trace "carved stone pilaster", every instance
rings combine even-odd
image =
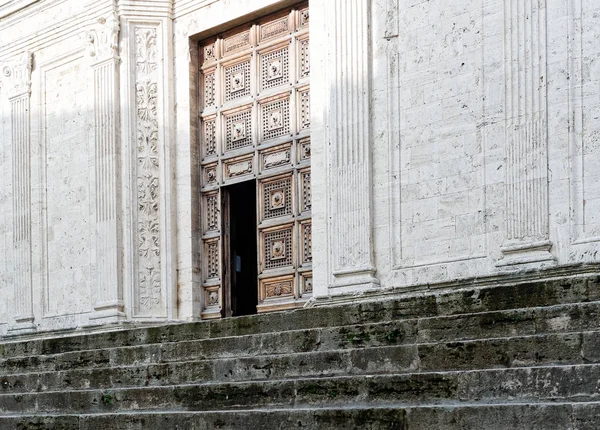
[[[499,268],[528,264],[541,265],[555,264],[555,258],[550,252],[552,245],[549,239],[548,174],[547,78],[546,43],[546,0],[505,0],[505,52],[506,98],[505,118],[506,122],[506,222],[507,238],[502,250],[504,257],[498,264]]]
[[[331,111],[329,130],[330,154],[330,169],[328,183],[330,197],[330,231],[331,255],[334,279],[333,287],[370,288],[380,284],[376,278],[373,251],[372,185],[371,86],[371,0],[332,0],[329,4],[331,20],[327,20],[330,34],[335,35],[331,65],[330,93]]]
[[[121,224],[120,153],[118,144],[121,134],[120,122],[119,79],[119,17],[113,13],[108,19],[100,18],[97,27],[87,32],[88,50],[92,62],[94,101],[95,147],[96,203],[96,290],[94,308],[96,312],[92,319],[102,319],[117,320],[125,318],[123,296],[122,262],[123,242]]]
[[[158,65],[157,26],[135,26],[133,30],[135,63],[135,102],[136,122],[135,126],[136,142],[137,217],[137,240],[138,260],[137,264],[138,284],[134,291],[134,316],[147,317],[157,317],[166,316],[165,292],[163,288],[161,266],[161,191],[159,141],[158,110],[159,103],[158,82],[159,76]]]
[[[33,58],[31,53],[27,52],[2,65],[2,82],[3,92],[8,96],[11,112],[12,163],[13,203],[13,243],[15,263],[15,295],[14,318],[15,324],[12,330],[29,330],[34,329],[33,299],[32,290],[31,197],[31,162],[30,139],[30,95],[32,62]]]

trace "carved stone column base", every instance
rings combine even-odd
[[[37,327],[34,323],[34,315],[19,315],[14,317],[15,320],[15,324],[9,327],[8,330],[9,333],[17,335],[18,334],[22,334],[31,333],[37,331]]]
[[[367,268],[361,270],[361,269],[349,271],[342,271],[342,270],[334,272],[335,279],[330,288],[330,293],[335,294],[341,294],[347,292],[361,292],[381,287],[378,279],[374,277],[375,272],[375,268]]]
[[[115,302],[111,302],[97,303],[94,307],[95,313],[89,317],[90,321],[94,321],[94,324],[101,323],[110,323],[119,322],[127,320],[127,316],[124,311],[124,303],[121,301],[117,301]]]
[[[536,269],[550,267],[557,265],[556,257],[550,253],[552,246],[551,241],[542,241],[540,242],[507,244],[500,249],[505,256],[495,264],[499,270],[523,270]]]

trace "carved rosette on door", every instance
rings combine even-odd
[[[258,188],[256,194],[257,226],[258,312],[286,309],[302,306],[312,294],[312,282],[310,152],[310,108],[309,23],[308,6],[304,3],[200,43],[199,48],[200,68],[200,120],[199,131],[202,161],[200,171],[202,187],[201,205],[203,292],[203,318],[221,318],[224,304],[224,279],[229,270],[224,245],[225,237],[222,216],[223,187],[245,181],[255,180]]]

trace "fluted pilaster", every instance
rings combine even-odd
[[[123,297],[122,264],[122,235],[120,219],[121,213],[120,171],[119,166],[120,157],[118,144],[121,134],[119,108],[119,18],[115,13],[107,18],[100,18],[95,28],[89,31],[87,37],[93,72],[95,144],[96,206],[96,291],[94,307],[96,314],[93,318],[121,319],[125,317]]]
[[[371,93],[371,0],[334,0],[328,5],[331,18],[328,24],[332,42],[332,58],[329,84],[331,108],[329,131],[331,169],[329,173],[331,254],[334,279],[333,287],[372,287],[378,284],[375,274],[373,255],[372,178]]]
[[[32,61],[32,53],[26,52],[3,65],[2,70],[3,85],[10,104],[11,120],[12,155],[13,208],[13,244],[15,264],[14,293],[14,312],[15,330],[34,329],[32,285],[31,200],[30,96]]]
[[[541,262],[554,262],[554,258],[550,253],[548,193],[548,130],[547,121],[546,0],[505,0],[505,17],[506,129],[506,242],[502,249],[505,257],[498,265],[503,266]]]

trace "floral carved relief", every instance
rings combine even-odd
[[[157,42],[156,28],[137,27],[135,31],[136,77],[135,88],[136,110],[136,147],[137,169],[138,228],[139,284],[138,304],[142,313],[162,308],[162,295],[160,249],[161,245],[160,232],[160,190],[158,112]]]
[[[150,75],[157,70],[157,32],[155,28],[150,28],[138,27],[135,32],[136,69],[139,74]]]

